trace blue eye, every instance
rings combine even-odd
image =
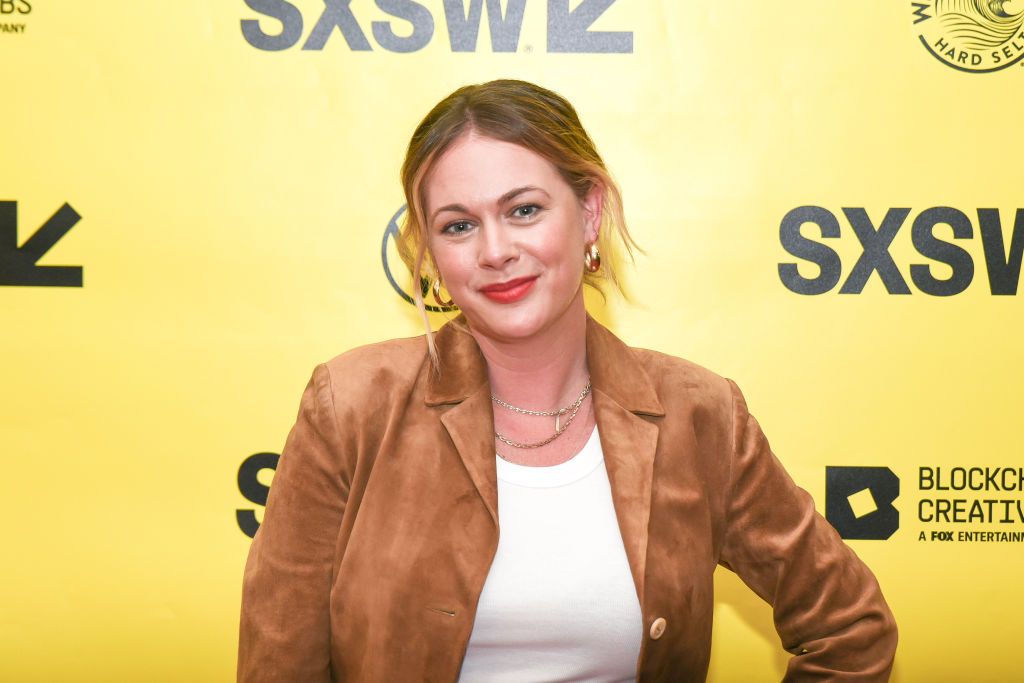
[[[514,217],[521,218],[529,218],[535,215],[540,209],[540,207],[534,204],[525,204],[515,208],[512,213]]]
[[[442,230],[443,233],[450,234],[461,234],[465,232],[470,228],[470,224],[466,221],[456,221],[446,225]]]

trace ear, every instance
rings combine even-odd
[[[595,181],[582,200],[582,204],[584,212],[584,235],[586,244],[590,244],[594,242],[598,239],[602,218],[602,213],[604,189],[603,185],[599,182]]]

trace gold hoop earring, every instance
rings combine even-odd
[[[440,289],[441,287],[441,282],[439,278],[434,280],[432,287],[433,298],[440,307],[444,309],[450,309],[457,308],[452,299],[448,299],[447,301],[442,300]]]
[[[591,273],[595,273],[601,268],[601,257],[596,242],[592,242],[586,249],[584,255],[584,265],[586,270]]]

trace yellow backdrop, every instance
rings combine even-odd
[[[949,19],[948,1],[882,3],[501,0],[504,16],[447,13],[442,2],[279,0],[84,3],[67,0],[1,1],[0,59],[4,65],[0,158],[0,451],[5,456],[0,499],[6,550],[0,577],[0,680],[211,681],[233,679],[242,567],[250,540],[238,520],[259,518],[269,468],[240,489],[239,469],[252,455],[279,452],[313,365],[355,345],[420,332],[417,316],[388,283],[380,254],[399,272],[387,225],[403,203],[396,175],[409,134],[430,105],[459,85],[506,76],[538,81],[572,99],[623,188],[631,229],[646,251],[626,278],[636,302],[595,302],[595,312],[627,341],[689,358],[738,381],[782,461],[825,511],[826,467],[887,467],[899,478],[898,529],[888,539],[847,541],[875,571],[901,626],[895,681],[1006,681],[1018,677],[1022,500],[1019,483],[1023,312],[1017,291],[1024,238],[1019,115],[1024,34],[1013,33],[1024,0],[1009,0],[995,19],[961,2],[980,28],[998,25],[1003,42],[984,46]],[[711,681],[774,681],[785,671],[769,609],[724,569],[719,572]],[[853,488],[830,494],[856,534],[886,509],[885,493],[854,476]]]

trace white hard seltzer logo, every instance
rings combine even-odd
[[[919,40],[936,59],[953,68],[967,73],[987,73],[1002,70],[1019,63],[1024,59],[1024,0],[932,0],[928,2],[912,2],[915,29],[919,31]]]

